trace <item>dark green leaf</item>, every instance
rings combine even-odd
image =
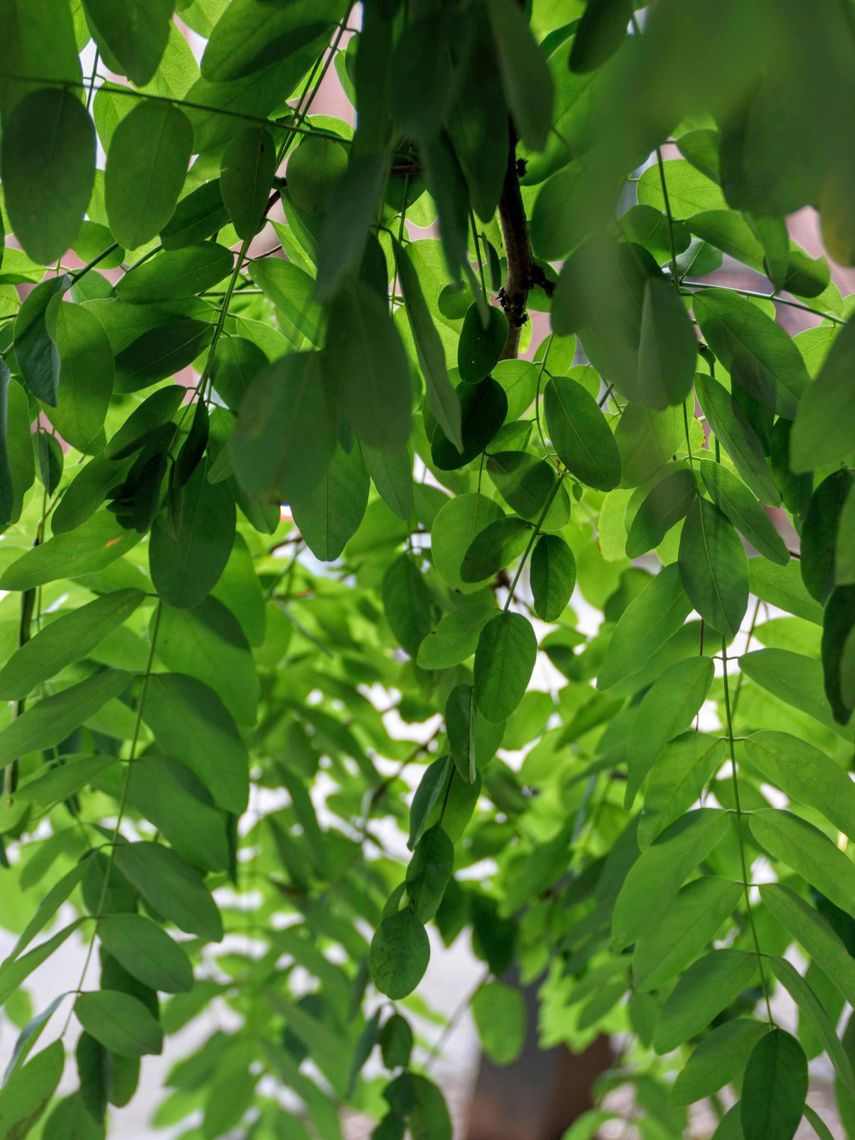
[[[674,563],[663,568],[623,612],[610,639],[598,678],[598,687],[605,690],[643,667],[652,656],[683,624],[692,606],[683,588],[678,566]]]
[[[171,993],[187,992],[193,984],[192,968],[186,953],[155,923],[141,914],[109,914],[102,917],[98,925],[98,936],[105,949],[133,976],[153,989]]]
[[[125,993],[108,990],[80,994],[75,1003],[75,1014],[85,1030],[111,1051],[121,1056],[133,1057],[148,1054],[160,1054],[163,1046],[163,1036],[161,1028],[140,1000]]]
[[[659,545],[673,526],[688,514],[697,498],[697,488],[694,473],[685,469],[678,469],[657,482],[641,504],[631,524],[626,542],[626,553],[629,558],[635,558]]]
[[[369,480],[358,445],[354,444],[349,453],[337,446],[325,475],[306,496],[292,501],[290,505],[295,522],[310,549],[321,561],[333,561],[340,556],[348,540],[354,535],[364,516],[369,494]]]
[[[535,612],[543,621],[557,621],[569,603],[576,581],[576,562],[572,550],[564,540],[555,535],[543,535],[538,540],[531,555],[530,578]]]
[[[201,242],[173,250],[165,250],[121,278],[116,287],[116,295],[123,301],[138,304],[168,301],[204,292],[228,276],[232,268],[233,260],[230,250],[213,242]]]
[[[855,627],[855,585],[837,587],[830,596],[825,611],[821,649],[825,694],[832,709],[835,721],[840,725],[847,725],[851,718],[854,703],[851,698],[855,682],[852,667],[852,650],[847,648],[851,641]]]
[[[499,68],[508,105],[520,136],[527,145],[537,151],[545,147],[552,122],[553,100],[553,81],[544,55],[534,40],[527,20],[521,9],[511,0],[488,0],[487,8],[497,48]]]
[[[78,98],[68,90],[45,88],[24,96],[4,124],[1,161],[5,202],[11,224],[24,249],[37,261],[47,264],[59,258],[76,239],[92,192],[95,170],[95,131],[92,121]]]
[[[131,883],[152,910],[185,931],[211,941],[219,941],[223,935],[222,921],[216,905],[204,885],[201,874],[167,847],[149,842],[119,843],[114,856],[114,866]]]
[[[835,557],[837,536],[844,505],[855,481],[848,470],[839,470],[828,476],[813,492],[805,515],[801,533],[801,552],[800,567],[803,581],[809,593],[821,604],[826,602],[836,582],[836,562]]]
[[[193,129],[186,115],[172,103],[144,101],[135,106],[116,128],[109,147],[105,177],[106,207],[113,236],[125,249],[135,249],[151,239],[170,221],[185,179],[193,144]]]
[[[737,1082],[742,1074],[755,1044],[768,1030],[767,1026],[758,1022],[737,1018],[724,1022],[715,1028],[698,1045],[672,1087],[671,1102],[678,1105],[691,1104],[717,1091],[725,1085]]]
[[[653,1049],[660,1054],[669,1052],[699,1033],[753,981],[757,973],[757,959],[754,954],[731,948],[713,950],[697,961],[683,974],[666,1000],[654,1033]]]
[[[425,832],[416,845],[406,875],[407,894],[413,911],[420,922],[426,923],[434,917],[450,880],[454,865],[454,850],[452,842],[441,826],[435,825]]]
[[[476,701],[479,710],[487,720],[495,723],[506,719],[516,708],[525,693],[534,667],[537,651],[537,640],[530,623],[521,615],[509,611],[497,615],[482,629],[475,654],[474,679]]]
[[[750,819],[751,831],[757,842],[771,855],[791,868],[843,910],[855,917],[855,865],[817,828],[789,812],[781,810],[763,809],[753,813]]]
[[[0,1091],[0,1130],[10,1140],[25,1140],[52,1098],[60,1081],[64,1064],[64,1051],[61,1041],[55,1041],[21,1068],[15,1071]]]
[[[222,197],[238,236],[245,240],[253,237],[263,226],[271,187],[277,166],[277,157],[275,143],[269,131],[262,127],[251,127],[233,137],[223,152],[221,164],[220,185]]]
[[[27,297],[22,304],[14,326],[14,347],[18,365],[26,386],[33,395],[48,404],[56,406],[60,372],[60,357],[55,343],[48,333],[47,324],[47,309],[52,300],[63,295],[70,288],[71,280],[67,274],[41,283]]]
[[[759,890],[764,905],[803,947],[812,961],[829,977],[848,1002],[855,993],[855,962],[838,936],[821,915],[787,887],[781,884],[764,884]]]
[[[607,60],[621,45],[633,14],[633,7],[630,0],[590,0],[576,30],[571,51],[569,65],[572,71],[585,72],[594,70]]]
[[[808,1085],[807,1059],[798,1041],[783,1030],[774,1028],[757,1042],[748,1061],[743,1084],[741,1103],[741,1123],[745,1140],[792,1140],[800,1123]]]
[[[419,983],[427,967],[430,954],[429,941],[423,926],[411,909],[406,908],[383,919],[373,937],[370,950],[369,965],[372,979],[379,990],[394,1001],[407,996]]]
[[[638,366],[638,391],[634,396],[643,404],[655,408],[681,404],[691,392],[697,358],[697,340],[690,321],[677,293],[670,283],[660,277],[649,277],[645,283],[640,334]]]
[[[610,490],[620,483],[620,456],[612,433],[594,398],[577,382],[565,377],[554,377],[547,384],[544,395],[544,404],[548,431],[559,457],[569,470],[585,484],[601,490]]]
[[[431,455],[434,465],[441,470],[454,470],[467,464],[486,448],[504,422],[508,408],[507,396],[501,385],[490,376],[476,384],[461,383],[455,392],[460,401],[462,450],[458,449],[446,435],[438,423],[429,426],[426,418],[426,426],[431,443]]]
[[[341,0],[290,0],[286,3],[257,0],[236,0],[222,14],[215,24],[202,60],[202,73],[206,80],[218,82],[240,79],[286,57],[330,30],[344,12]]]
[[[695,379],[695,391],[709,425],[733,462],[738,472],[762,502],[777,505],[780,501],[780,495],[764,457],[763,446],[757,434],[727,390],[711,377],[699,374]]]
[[[461,564],[460,575],[464,582],[477,583],[496,574],[509,566],[514,559],[523,551],[531,534],[531,527],[523,520],[511,516],[491,523],[476,535],[469,546]]]
[[[57,297],[49,305],[46,316],[47,328],[56,345],[60,360],[58,397],[50,415],[51,421],[64,440],[79,450],[88,451],[103,428],[113,390],[113,354],[107,334],[95,316],[81,306],[65,303]]]
[[[794,421],[790,443],[790,454],[793,471],[808,472],[820,467],[834,465],[852,453],[855,434],[855,372],[852,367],[855,353],[855,320],[850,319],[835,339],[815,380],[807,386],[799,402]]]
[[[431,595],[416,561],[411,555],[403,554],[389,564],[384,574],[381,591],[386,618],[399,644],[413,657],[417,655],[420,644],[431,630],[433,621],[433,605]]]
[[[852,739],[851,731],[835,723],[824,688],[822,671],[819,662],[809,656],[782,649],[770,648],[751,652],[740,658],[740,669],[759,685],[786,703],[805,712],[847,739]]]
[[[696,610],[716,630],[732,639],[738,632],[748,604],[748,568],[746,555],[738,536],[725,516],[715,506],[699,498],[690,509],[681,535],[678,560],[683,585]]]
[[[789,554],[783,540],[767,514],[743,484],[719,463],[700,463],[700,470],[704,485],[716,505],[759,553],[774,562],[784,566],[789,560]]]
[[[105,47],[131,81],[138,86],[143,86],[153,78],[166,48],[170,25],[175,5],[173,0],[130,0],[119,8],[109,0],[85,0],[84,6],[88,21],[100,46]]]
[[[475,383],[487,377],[499,360],[508,335],[508,324],[507,319],[502,311],[492,306],[488,307],[488,320],[485,328],[482,321],[478,305],[473,303],[468,308],[465,316],[458,346],[458,368],[462,381],[469,383]]]

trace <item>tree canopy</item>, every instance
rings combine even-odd
[[[165,1038],[194,1026],[153,1120],[185,1136],[340,1139],[345,1104],[374,1117],[376,1140],[451,1140],[450,1116],[431,1071],[421,982],[431,955],[464,938],[484,967],[470,1006],[487,1055],[507,1065],[521,1049],[526,1015],[508,970],[538,987],[540,1040],[579,1049],[603,1032],[627,1042],[604,1087],[631,1086],[640,1136],[682,1138],[692,1104],[711,1102],[721,1140],[791,1140],[804,1117],[821,1140],[836,1128],[809,1103],[807,1061],[828,1057],[843,1129],[855,1135],[855,787],[852,783],[855,682],[855,319],[830,270],[855,264],[855,8],[850,0],[405,0],[58,0],[0,0],[0,171],[5,242],[0,270],[0,766],[0,921],[12,947],[0,966],[0,997],[20,1033],[0,1093],[0,1133],[57,1140],[105,1137]],[[825,252],[814,256],[792,239],[787,217],[807,206],[817,213]],[[49,961],[64,984],[48,1006],[33,1007],[27,979]],[[317,93],[334,76],[356,115],[320,113]],[[73,943],[86,947],[82,973],[62,967]],[[574,1126],[573,1140],[597,1133],[599,1109]],[[781,1022],[779,994],[798,1012]]]

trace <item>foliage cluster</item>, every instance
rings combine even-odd
[[[855,99],[855,9],[849,0],[528,0],[368,0],[352,13],[346,0],[0,0],[3,258],[0,267],[0,620],[1,918],[16,944],[0,967],[0,997],[21,1031],[0,1096],[2,1136],[102,1137],[136,1089],[142,1059],[191,1023],[202,1044],[174,1067],[155,1121],[187,1137],[340,1137],[344,1103],[375,1116],[377,1140],[450,1138],[449,1114],[426,1064],[420,983],[433,945],[469,937],[485,973],[471,1005],[486,1053],[507,1064],[521,1047],[525,1016],[507,969],[539,983],[541,1039],[578,1048],[603,1031],[630,1042],[602,1090],[631,1083],[642,1137],[683,1137],[691,1104],[707,1098],[719,1114],[718,1140],[790,1140],[804,1115],[821,1139],[831,1131],[806,1100],[808,1059],[828,1055],[844,1127],[855,1135],[855,789],[851,780],[855,675],[855,322],[828,269],[789,238],[786,215],[813,205],[832,258],[855,264],[855,136],[839,120]],[[87,946],[86,967],[47,1008],[31,1009],[26,979],[74,939]],[[356,109],[356,126],[312,111],[321,81],[332,71]],[[756,289],[735,289],[714,275],[726,259],[756,273]],[[776,1024],[775,991],[794,1000],[797,1026]],[[78,1075],[76,1092],[55,1097],[64,1066]],[[602,1109],[574,1127],[573,1140],[596,1133]]]

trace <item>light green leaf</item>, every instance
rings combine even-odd
[[[524,696],[534,667],[537,651],[537,640],[530,623],[521,615],[505,611],[490,620],[481,632],[475,654],[474,681],[476,700],[479,710],[486,719],[494,723],[505,720],[513,712]]]
[[[823,686],[822,671],[819,662],[802,654],[775,648],[752,651],[740,658],[740,668],[751,680],[786,703],[808,714],[846,739],[852,740],[852,730],[835,723]]]
[[[9,118],[5,118],[0,158],[6,207],[16,235],[27,253],[37,261],[47,264],[59,258],[76,239],[91,195],[95,172],[95,128],[79,99],[71,91],[55,88],[44,88],[25,96],[17,105]]]
[[[722,512],[704,499],[698,499],[690,509],[681,534],[678,560],[682,582],[687,594],[702,618],[717,631],[732,639],[738,632],[748,604],[748,561],[738,536]]]
[[[496,612],[493,607],[473,602],[462,605],[457,609],[445,615],[422,641],[417,656],[417,663],[421,668],[431,670],[444,669],[460,663],[474,653],[480,632],[484,625]]]
[[[101,597],[77,609],[61,615],[47,625],[13,654],[0,671],[0,700],[21,700],[40,683],[55,675],[67,666],[85,657],[109,633],[126,621],[144,599],[144,594],[137,590],[120,590]]]
[[[48,805],[64,801],[87,785],[106,769],[117,763],[116,757],[107,755],[65,755],[60,762],[21,784],[16,791],[16,798],[26,802]]]
[[[402,554],[388,564],[383,576],[381,594],[386,617],[399,644],[413,657],[417,655],[420,644],[429,633],[433,623],[434,608],[430,592],[416,561],[411,555]]]
[[[677,563],[672,563],[659,571],[622,613],[609,641],[605,657],[598,676],[598,688],[607,689],[642,668],[657,650],[682,626],[692,607],[683,587]]]
[[[680,972],[713,940],[720,928],[732,915],[742,895],[740,884],[714,876],[703,876],[683,886],[670,907],[651,930],[637,942],[633,958],[633,972],[637,988],[642,992],[659,988]]]
[[[448,587],[466,593],[473,593],[479,585],[464,582],[460,575],[463,558],[474,536],[491,524],[502,518],[503,512],[495,501],[482,494],[465,494],[449,499],[438,511],[431,528],[431,546],[434,566]]]
[[[808,1086],[807,1059],[799,1042],[789,1034],[778,1028],[774,1028],[757,1042],[747,1064],[743,1085],[741,1102],[741,1122],[745,1140],[792,1140],[800,1123]]]
[[[0,1131],[7,1140],[25,1140],[44,1111],[56,1090],[63,1072],[65,1057],[62,1041],[55,1041],[14,1073],[0,1091]]]
[[[834,465],[852,453],[855,434],[855,372],[852,367],[855,354],[855,319],[850,319],[835,339],[815,380],[807,386],[799,402],[790,439],[790,461],[795,472],[810,472],[817,468]]]
[[[757,973],[757,957],[753,954],[730,948],[711,951],[692,965],[680,978],[665,1002],[653,1036],[653,1049],[660,1054],[670,1052],[707,1028],[714,1018],[754,981]]]
[[[186,932],[196,934],[209,941],[219,941],[223,935],[222,921],[216,905],[204,885],[202,875],[171,850],[163,845],[150,842],[119,843],[114,854],[114,866],[130,882],[153,911]]]
[[[786,989],[798,1008],[800,1016],[807,1024],[830,1058],[849,1098],[855,1093],[855,1078],[849,1058],[822,1004],[809,984],[785,958],[771,957],[771,968],[776,978]]]
[[[153,989],[171,993],[187,992],[193,985],[192,967],[185,951],[154,922],[141,914],[105,914],[98,923],[98,937],[105,948],[132,976]]]
[[[170,301],[204,292],[228,277],[233,265],[233,255],[224,246],[209,241],[184,246],[180,249],[162,251],[124,275],[116,285],[116,295],[120,300],[134,304]]]
[[[105,177],[106,210],[113,235],[124,249],[136,249],[156,235],[170,221],[185,179],[193,145],[193,129],[187,116],[176,106],[167,102],[143,101],[135,106],[116,128],[109,147]]]
[[[320,346],[322,342],[322,309],[312,296],[314,284],[310,276],[296,264],[280,259],[255,260],[250,271],[253,279],[276,307],[279,324],[285,334],[296,347],[303,348],[306,340],[313,346]]]
[[[51,421],[64,440],[79,450],[88,451],[103,427],[113,390],[113,354],[107,334],[95,316],[80,305],[64,303],[57,296],[48,307],[46,318],[48,330],[56,345],[60,360],[59,387],[56,407],[50,411]]]
[[[763,600],[776,606],[795,616],[800,617],[821,626],[823,618],[823,610],[810,596],[804,586],[798,565],[792,560],[786,566],[774,565],[764,559],[752,558],[749,562],[749,584],[751,592]]]
[[[753,734],[746,739],[743,746],[745,759],[764,779],[784,792],[788,797],[817,810],[831,823],[855,842],[855,785],[844,770],[824,753],[809,743],[784,732],[762,731]]]
[[[508,567],[525,548],[532,532],[529,524],[524,520],[508,516],[491,523],[476,535],[467,549],[460,567],[460,575],[465,583],[477,583],[489,578]]]
[[[697,498],[697,487],[693,473],[686,469],[677,469],[656,483],[642,502],[632,522],[626,540],[626,555],[630,558],[635,558],[658,546],[673,526],[686,516]]]
[[[716,505],[754,548],[764,557],[782,566],[789,561],[789,553],[783,540],[767,514],[743,484],[719,463],[703,462],[699,466],[704,486]]]
[[[377,929],[371,943],[369,959],[369,968],[372,980],[380,991],[395,1001],[406,996],[418,985],[428,965],[430,950],[428,938],[423,926],[411,909],[406,908],[384,918]]]
[[[105,670],[59,692],[43,698],[28,708],[0,732],[0,765],[5,765],[29,752],[50,747],[60,743],[75,729],[82,725],[107,702],[119,696],[127,687],[131,679],[130,673],[113,670]]]
[[[639,822],[638,838],[640,846],[644,847],[664,829],[692,806],[701,795],[715,772],[722,764],[727,753],[727,743],[723,739],[692,731],[677,737],[665,749],[649,775],[644,795],[645,814]]]
[[[179,674],[155,674],[149,678],[143,716],[165,753],[177,758],[193,770],[219,807],[239,814],[247,806],[249,781],[249,756],[233,719],[214,692],[195,678]]]
[[[602,490],[610,490],[620,483],[620,457],[614,437],[594,398],[577,382],[564,377],[554,377],[547,383],[544,394],[544,405],[548,430],[559,457],[572,473],[587,485]]]
[[[349,453],[337,446],[325,475],[306,496],[293,500],[290,504],[294,520],[311,551],[322,561],[333,561],[340,556],[347,542],[356,532],[364,516],[369,494],[369,480],[358,444],[354,443]]]
[[[722,839],[727,829],[727,818],[724,812],[711,809],[698,809],[688,813],[669,827],[642,853],[630,868],[616,898],[612,921],[612,942],[616,951],[621,951],[646,934],[669,908],[687,877]]]
[[[764,456],[763,446],[756,432],[728,391],[713,378],[699,373],[695,379],[695,392],[705,416],[713,432],[733,462],[738,472],[762,502],[777,505],[781,497]]]
[[[163,1033],[158,1023],[140,1000],[126,993],[108,990],[80,994],[75,1003],[75,1014],[86,1031],[112,1052],[124,1057],[133,1057],[161,1053],[163,1045]]]
[[[509,1065],[517,1059],[524,1045],[526,1030],[526,1010],[524,997],[519,989],[498,981],[491,981],[479,988],[472,1001],[472,1012],[484,1052],[496,1065]]]
[[[753,813],[750,818],[751,832],[758,844],[774,858],[779,860],[805,879],[808,884],[815,887],[843,910],[855,918],[855,865],[830,839],[808,822],[784,810],[762,809]]]

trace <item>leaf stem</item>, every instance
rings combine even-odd
[[[846,324],[845,319],[812,307],[797,301],[791,300],[772,293],[767,293],[711,282],[688,281],[684,279],[681,283],[681,292],[687,295],[691,295],[692,291],[700,289],[711,289],[724,291],[747,297],[751,297],[768,301],[779,304],[812,314],[840,325]]]

